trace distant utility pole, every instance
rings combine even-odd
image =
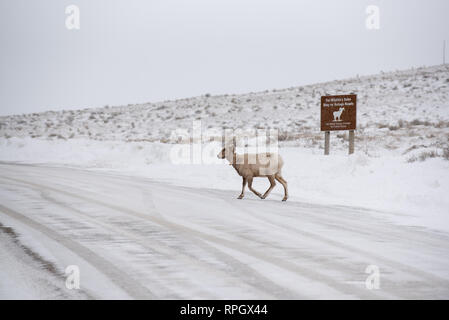
[[[445,60],[446,52],[445,54],[446,48],[446,42],[444,39],[443,44],[443,65],[445,64]]]

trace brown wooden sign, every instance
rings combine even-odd
[[[351,130],[356,130],[356,101],[357,95],[337,95],[335,96],[321,96],[321,131]]]

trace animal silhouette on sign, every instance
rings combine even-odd
[[[337,111],[333,112],[333,114],[334,120],[332,121],[341,121],[341,115],[343,112],[344,111],[344,107],[342,107],[338,110],[340,111]]]

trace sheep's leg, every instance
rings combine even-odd
[[[243,177],[242,187],[242,191],[238,198],[238,199],[242,199],[244,197],[244,193],[247,182],[247,179]]]
[[[261,198],[262,196],[261,194],[254,189],[253,190],[252,185],[253,177],[249,177],[248,179],[247,177],[248,182],[248,186],[251,191],[259,197]]]
[[[276,185],[275,178],[274,176],[268,176],[267,178],[269,179],[270,185],[270,186],[264,194],[263,193],[262,199],[264,199],[268,196],[271,191],[275,186]]]
[[[284,199],[283,197],[282,201],[286,201],[288,198],[288,186],[286,181],[280,174],[276,174],[275,176],[276,180],[277,180],[281,183],[284,188]]]

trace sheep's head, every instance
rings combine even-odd
[[[233,157],[232,156],[233,154],[235,149],[233,145],[229,145],[229,146],[224,147],[217,156],[220,159],[230,158],[229,156]]]
[[[235,138],[234,138],[232,143],[229,144],[223,147],[223,148],[217,156],[219,159],[223,159],[227,158],[228,159],[232,159],[233,155],[235,152]]]
[[[224,159],[226,154],[226,148],[224,148],[219,152],[221,153],[218,153],[217,157],[220,159]]]

